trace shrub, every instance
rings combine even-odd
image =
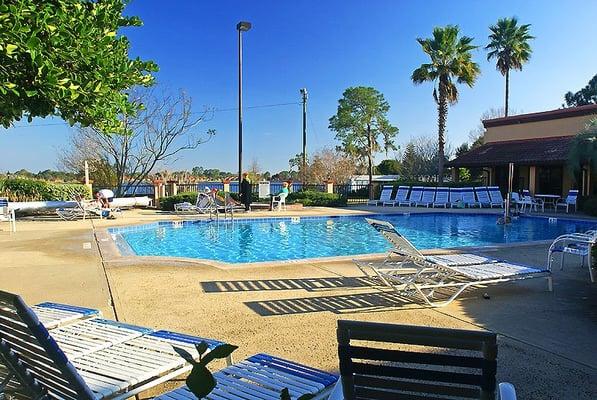
[[[8,197],[10,201],[61,201],[70,200],[79,195],[84,198],[91,198],[91,193],[88,187],[82,184],[76,184],[54,183],[40,180],[17,178],[13,179],[0,180],[0,197]]]
[[[181,192],[174,196],[165,197],[160,199],[160,208],[165,211],[174,211],[174,204],[186,202],[193,204],[196,202],[198,193],[196,192]]]
[[[586,198],[582,203],[582,211],[589,215],[593,216],[597,216],[597,196],[593,196]]]
[[[287,198],[287,203],[301,203],[305,206],[320,206],[333,207],[344,206],[348,203],[346,197],[336,194],[311,191],[301,191],[290,193]]]

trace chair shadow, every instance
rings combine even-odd
[[[342,289],[368,288],[379,285],[374,279],[367,277],[329,277],[325,278],[278,279],[256,280],[220,281],[212,281],[200,282],[202,288],[205,293],[257,292],[262,291],[297,290],[304,290],[310,292],[314,292],[323,290]]]
[[[271,316],[290,315],[323,312],[330,312],[336,314],[368,312],[379,312],[392,310],[424,308],[415,298],[399,294],[393,291],[377,291],[374,292],[328,296],[258,301],[250,301],[243,303],[249,308],[260,316]]]

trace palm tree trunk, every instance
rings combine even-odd
[[[370,124],[367,125],[368,143],[368,164],[369,186],[369,199],[373,199],[373,186],[372,177],[373,173],[372,156],[372,145],[371,128]]]
[[[508,115],[509,101],[509,68],[506,72],[505,79],[505,117],[509,116]]]
[[[448,110],[448,106],[447,101],[445,90],[440,83],[439,91],[438,108],[438,177],[439,183],[443,183],[444,173],[444,164],[445,130]]]

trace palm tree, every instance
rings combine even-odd
[[[505,78],[505,116],[508,117],[509,91],[509,71],[512,69],[522,70],[522,65],[528,61],[532,52],[529,41],[535,38],[529,34],[530,24],[518,25],[518,21],[516,17],[499,19],[496,24],[490,27],[491,34],[489,36],[490,43],[484,48],[489,51],[486,60],[496,59],[496,68]]]
[[[430,58],[431,63],[425,63],[413,71],[411,78],[416,85],[425,82],[434,82],[435,86],[433,93],[434,98],[438,106],[438,173],[439,183],[443,182],[445,156],[444,152],[445,140],[445,130],[449,105],[458,102],[458,91],[455,83],[465,83],[471,88],[480,73],[479,65],[472,60],[472,51],[478,47],[472,44],[473,38],[465,36],[459,37],[459,30],[458,26],[449,25],[445,27],[436,27],[433,31],[433,37],[425,39],[417,38],[423,50]]]

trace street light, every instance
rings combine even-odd
[[[302,112],[303,110],[302,126],[302,182],[304,186],[306,183],[306,161],[307,157],[306,152],[306,142],[307,138],[306,125],[306,115],[307,111],[306,107],[308,95],[306,88],[301,88],[300,92],[302,96]]]
[[[251,29],[251,22],[242,21],[237,24],[236,28],[238,32],[238,79],[239,83],[238,90],[238,132],[239,136],[238,159],[238,174],[239,192],[242,179],[242,143],[243,135],[242,112],[242,32],[245,32]]]

